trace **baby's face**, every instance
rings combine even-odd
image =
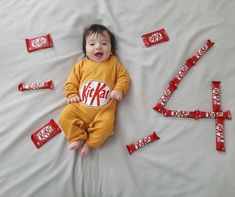
[[[107,61],[111,54],[111,43],[109,34],[105,31],[101,34],[91,34],[87,36],[86,41],[86,56],[91,60],[97,62],[102,62]]]

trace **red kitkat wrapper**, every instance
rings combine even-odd
[[[224,137],[224,120],[226,119],[220,118],[216,118],[215,120],[216,138],[216,148],[218,151],[222,151],[225,152]],[[212,108],[214,113],[219,112],[221,112],[221,108],[220,91],[220,81],[212,81]]]
[[[45,35],[38,37],[27,39],[25,39],[26,44],[27,48],[28,53],[29,52],[32,52],[38,50],[52,47],[53,43],[52,38],[50,34],[46,34],[48,35]]]
[[[220,118],[216,118],[218,119],[215,119],[216,135],[216,147],[217,151],[220,151],[225,152],[224,137],[224,119]]]
[[[200,114],[201,118],[209,118],[213,119],[220,118],[230,120],[232,119],[232,117],[231,113],[228,109],[228,111],[219,111],[215,112],[217,111],[213,112],[215,111],[209,112],[205,112],[201,111]]]
[[[179,84],[188,72],[196,63],[214,44],[214,43],[209,40],[207,40],[207,41],[196,53],[196,54],[186,60],[186,62],[181,68],[178,73],[174,76],[172,80],[170,80],[168,88],[167,88],[158,102],[153,108],[155,110],[161,113],[165,105],[170,98],[171,95],[175,90],[178,86]]]
[[[170,98],[170,97],[175,90],[176,90],[177,86],[174,85],[176,84],[169,83],[168,87],[167,88],[164,92],[157,104],[153,107],[153,109],[159,112],[163,112],[162,111],[164,107],[164,106]]]
[[[203,118],[212,119],[220,118],[225,119],[231,120],[231,113],[230,111],[226,111],[222,112],[223,111],[213,112],[207,112],[198,110],[192,111],[174,110],[166,109],[168,108],[163,108],[162,110],[162,114],[166,117],[170,117],[187,118],[194,118],[195,120]]]
[[[172,117],[187,118],[194,118],[194,111],[190,112],[191,111],[176,110],[172,110],[164,108],[163,107],[163,111],[162,112],[165,117]]]
[[[30,83],[20,83],[18,86],[18,90],[20,91],[31,90],[46,89],[53,89],[53,83],[51,80],[46,82]]]
[[[61,132],[61,130],[54,120],[52,118],[48,123],[33,133],[31,136],[32,141],[33,141],[37,148],[39,148],[45,143],[50,140],[50,139],[56,135]]]
[[[131,154],[135,151],[150,143],[159,139],[161,138],[158,136],[157,135],[155,132],[152,132],[151,134],[133,143],[129,145],[126,145],[128,151],[130,155]]]
[[[212,41],[208,39],[207,41],[200,50],[198,50],[196,54],[191,58],[194,59],[195,57],[195,61],[198,61],[202,55],[203,56],[214,44],[214,42],[212,42]]]
[[[150,47],[150,46],[164,42],[169,40],[169,38],[165,29],[162,28],[162,29],[152,32],[142,35],[142,37],[144,44],[146,47]]]
[[[220,81],[212,81],[212,107],[214,112],[217,112],[221,110],[220,103],[221,105],[220,96]]]

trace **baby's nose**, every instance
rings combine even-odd
[[[98,43],[96,46],[96,49],[100,49],[101,47],[100,43],[99,45]]]

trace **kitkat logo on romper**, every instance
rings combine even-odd
[[[92,80],[84,83],[81,87],[79,92],[80,94],[81,102],[88,106],[95,107],[100,107],[105,105],[109,102],[110,98],[111,89],[110,88],[107,84],[102,81],[96,81]]]

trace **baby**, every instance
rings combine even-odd
[[[76,150],[80,149],[80,154],[83,158],[88,155],[91,148],[96,148],[102,145],[109,135],[112,135],[115,117],[116,101],[121,101],[129,88],[130,80],[129,76],[126,70],[115,55],[116,44],[115,37],[112,32],[103,25],[93,24],[84,30],[83,37],[83,52],[86,57],[74,65],[65,85],[65,90],[68,104],[62,112],[59,119],[59,123],[63,129],[66,137],[69,143],[69,150]]]

